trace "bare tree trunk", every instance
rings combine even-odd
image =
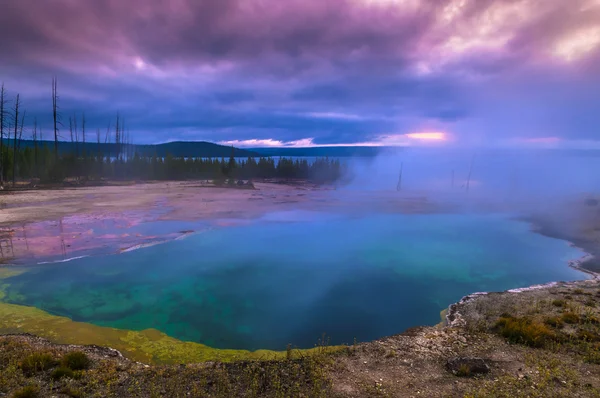
[[[19,120],[18,118],[19,114],[20,98],[19,94],[17,94],[14,111],[14,128],[13,151],[13,160],[12,181],[12,185],[14,189],[16,180],[16,170],[17,148],[17,136],[19,124]]]
[[[17,151],[20,151],[20,147],[22,139],[22,136],[24,125],[25,116],[26,112],[24,111],[21,118],[21,122],[20,126],[19,135],[17,146]]]
[[[117,161],[120,160],[120,150],[119,146],[120,140],[120,130],[119,132],[120,126],[120,118],[119,113],[117,113],[116,128],[115,137],[116,155]]]
[[[85,153],[85,146],[86,142],[85,129],[85,124],[86,122],[85,117],[85,113],[82,113],[82,150],[84,158],[85,158],[86,154]]]
[[[59,118],[58,111],[58,106],[57,83],[57,78],[53,76],[52,83],[52,90],[53,112],[54,138],[54,147],[55,161],[59,160],[58,159],[58,116]]]
[[[34,174],[37,178],[38,176],[38,156],[37,127],[37,118],[34,118],[34,125],[32,137],[34,146]]]
[[[97,148],[96,165],[97,163],[96,171],[98,171],[98,175],[95,177],[100,178],[101,176],[101,169],[103,161],[103,157],[101,157],[100,143],[101,139],[101,133],[99,128],[97,128],[97,133],[96,131],[97,139]]]
[[[108,158],[110,162],[111,151],[110,144],[109,145],[110,131],[110,126],[111,128],[110,121],[107,127],[107,130],[105,139],[105,143],[108,150]],[[103,161],[104,163],[104,160]]]
[[[72,117],[69,117],[69,124],[70,136],[70,140],[73,145],[74,142],[73,125]]]
[[[403,167],[403,163],[401,163],[401,166],[399,175],[399,179],[397,185],[397,191],[400,191],[401,189],[402,181]]]
[[[3,158],[4,145],[3,143],[4,133],[4,129],[6,121],[5,118],[5,93],[4,82],[0,89],[0,186],[2,186],[4,182]]]
[[[475,155],[473,155],[470,165],[468,176],[466,184],[466,191],[469,192],[471,175],[472,175],[472,170],[475,157]]]
[[[78,134],[77,117],[76,112],[73,117],[73,122],[75,138],[75,156],[77,160],[79,157],[79,138]]]

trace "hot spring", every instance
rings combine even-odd
[[[528,224],[504,215],[458,214],[380,214],[374,211],[368,214],[353,215],[348,213],[291,211],[265,214],[262,218],[226,226],[207,228],[186,238],[120,254],[88,257],[66,262],[34,266],[24,273],[5,279],[5,302],[36,307],[53,314],[96,325],[133,330],[157,329],[177,339],[202,343],[217,348],[284,350],[287,345],[303,348],[313,347],[325,333],[330,344],[361,342],[399,333],[410,327],[440,323],[440,311],[467,294],[477,291],[498,291],[553,281],[582,279],[585,275],[568,267],[567,260],[580,257],[583,253],[564,242],[534,233]],[[161,222],[153,222],[147,226],[161,230]]]

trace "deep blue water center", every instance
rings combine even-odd
[[[581,256],[581,252],[564,242],[532,233],[528,224],[497,215],[405,215],[375,214],[357,217],[320,213],[271,213],[246,225],[217,228],[193,235],[188,238],[118,255],[90,257],[64,263],[45,265],[11,279],[9,295],[15,303],[39,307],[51,313],[99,325],[138,330],[155,328],[177,338],[223,348],[284,350],[288,343],[303,348],[313,347],[325,332],[332,344],[365,341],[402,332],[409,327],[440,323],[440,311],[467,294],[477,291],[495,291],[558,280],[583,279],[584,275],[568,267],[566,261]]]

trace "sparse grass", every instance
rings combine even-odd
[[[579,329],[581,330],[578,330],[577,335],[578,339],[590,342],[600,342],[600,335],[594,332],[587,330],[583,329]]]
[[[501,317],[496,323],[496,327],[501,335],[509,341],[513,343],[522,344],[529,346],[538,348],[543,346],[550,341],[555,340],[557,337],[545,324],[537,322],[527,318]]]
[[[13,393],[13,398],[36,398],[40,397],[40,390],[38,386],[30,385],[20,389]]]
[[[62,378],[74,378],[75,375],[72,369],[62,366],[53,371],[51,374],[51,378],[55,380],[58,380]]]
[[[84,395],[82,391],[76,388],[69,386],[65,386],[60,389],[61,394],[67,395],[69,397],[73,398],[77,398],[84,397]]]
[[[552,305],[556,307],[565,307],[566,303],[566,301],[562,299],[556,299],[552,301]]]
[[[57,362],[50,353],[33,353],[23,359],[20,365],[20,367],[24,374],[28,375],[32,375],[37,372],[48,370],[55,366],[56,366]]]
[[[51,354],[42,347],[40,353],[35,353],[36,347],[18,339],[0,337],[0,396],[35,397],[55,396],[84,397],[90,396],[107,397],[117,396],[172,397],[196,396],[221,398],[238,396],[283,398],[301,396],[318,398],[331,396],[330,370],[335,366],[336,356],[340,351],[328,346],[328,338],[321,339],[313,355],[303,355],[302,351],[290,350],[290,359],[230,362],[198,367],[185,365],[146,367],[133,364],[120,364],[120,360],[110,358],[94,361],[94,367],[89,366],[95,354],[87,354],[77,351],[64,354],[60,367],[53,369],[44,364],[52,363],[58,365],[54,358],[60,357],[60,353]],[[45,369],[26,376],[19,365],[23,362],[37,364],[32,369],[40,369],[40,362]],[[87,371],[76,371],[64,365],[68,365],[76,368],[89,367]],[[34,383],[34,387],[24,387]]]
[[[392,349],[393,350],[388,350],[385,355],[385,358],[395,358],[397,356],[396,351]]]
[[[545,324],[552,327],[556,328],[560,328],[563,327],[563,323],[564,324],[561,318],[554,316],[550,317],[547,317],[544,321]]]
[[[588,299],[587,301],[586,299],[585,305],[589,307],[595,308],[597,305],[596,301],[592,299]]]
[[[61,364],[64,368],[68,368],[72,370],[83,370],[88,369],[91,364],[90,360],[86,354],[80,351],[75,351],[66,354],[61,360]]]
[[[571,324],[576,324],[580,322],[580,316],[577,314],[573,312],[566,312],[561,315],[561,318],[564,323]]]

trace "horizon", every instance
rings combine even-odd
[[[12,54],[0,64],[0,75],[11,101],[19,93],[27,114],[24,137],[30,137],[35,118],[46,133],[51,130],[51,78],[57,76],[63,140],[68,134],[68,118],[85,116],[91,135],[99,128],[103,134],[119,112],[134,143],[155,144],[167,141],[205,141],[245,148],[294,148],[352,146],[591,148],[600,148],[600,111],[600,3],[596,0],[548,1],[541,4],[532,0],[442,0],[366,0],[288,1],[284,6],[275,1],[207,0],[200,3],[184,0],[173,5],[166,1],[117,3],[110,0],[71,2],[64,0],[43,3],[36,0],[11,0],[0,16],[1,52]]]

